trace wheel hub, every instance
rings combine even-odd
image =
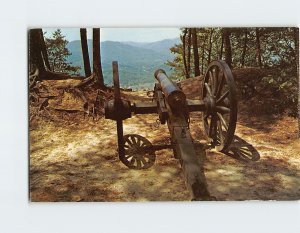
[[[207,114],[211,115],[212,113],[216,112],[216,98],[213,96],[206,96],[204,99],[204,101],[206,109]]]

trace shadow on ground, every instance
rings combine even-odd
[[[245,162],[253,161],[257,161],[260,159],[260,155],[258,151],[253,147],[253,145],[244,140],[236,135],[235,135],[232,143],[227,152],[225,152],[225,154],[235,159]]]

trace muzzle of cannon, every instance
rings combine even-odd
[[[178,110],[183,109],[186,105],[186,97],[182,90],[180,90],[176,84],[168,78],[164,70],[160,69],[159,69],[155,71],[154,75],[161,87],[161,89],[164,94],[166,100],[170,107],[174,110]]]
[[[203,155],[207,146],[195,142],[190,133],[189,116],[189,112],[202,112],[203,127],[210,147],[222,152],[227,151],[233,139],[237,120],[237,109],[236,88],[231,70],[225,62],[220,60],[210,63],[204,77],[203,81],[198,83],[202,88],[200,96],[201,100],[191,100],[186,98],[186,96],[176,83],[169,79],[165,71],[161,69],[155,71],[154,76],[158,82],[154,87],[154,91],[153,100],[148,102],[139,102],[133,103],[121,97],[119,79],[118,66],[117,62],[113,62],[114,99],[110,100],[105,103],[105,118],[117,121],[118,151],[120,161],[128,167],[132,169],[146,169],[154,165],[155,159],[155,151],[168,148],[173,149],[174,157],[178,159],[181,165],[185,179],[187,187],[190,191],[192,200],[212,200],[207,187],[203,166],[196,152],[196,148],[200,148]],[[140,135],[134,134],[123,135],[123,120],[131,117],[134,114],[158,114],[160,123],[163,124],[167,123],[171,140],[171,144],[157,145],[152,145],[150,141]]]

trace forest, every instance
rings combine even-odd
[[[179,79],[199,76],[203,75],[209,63],[214,60],[224,59],[228,65],[238,72],[244,73],[236,77],[241,93],[241,98],[250,98],[260,94],[268,93],[278,100],[272,108],[273,113],[281,113],[285,111],[295,117],[297,117],[298,89],[298,72],[299,67],[298,63],[299,59],[298,50],[298,28],[270,28],[204,28],[198,29],[186,28],[182,29],[181,40],[183,42],[171,48],[172,53],[176,53],[176,59],[167,63],[174,69],[174,77]]]
[[[164,46],[169,46],[168,52],[164,54],[160,43],[156,52],[149,47],[138,50],[137,43],[123,45],[115,42],[104,48],[108,43],[100,41],[101,28],[92,28],[92,39],[88,41],[86,28],[77,28],[80,39],[80,50],[74,50],[59,28],[48,38],[43,28],[29,29],[29,73],[28,77],[30,150],[29,187],[31,201],[175,201],[200,200],[298,200],[300,196],[300,106],[299,61],[299,29],[291,27],[261,27],[215,28],[181,28],[178,38],[164,41]],[[181,108],[181,101],[174,105],[169,101],[171,94],[162,86],[165,77],[170,77],[169,85],[179,93],[174,99],[186,98]],[[180,122],[178,135],[188,141],[180,143],[174,126]],[[80,62],[70,59],[73,52],[82,56]],[[153,75],[156,69],[164,69],[167,76],[159,71]],[[124,52],[117,56],[116,46]],[[218,107],[223,111],[213,113]],[[223,85],[226,90],[218,92]],[[141,86],[132,90],[131,86]],[[231,111],[226,118],[226,111]]]

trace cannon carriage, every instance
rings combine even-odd
[[[182,168],[187,186],[190,192],[192,200],[212,200],[207,187],[202,165],[196,153],[196,147],[200,147],[205,154],[205,148],[214,148],[218,151],[223,152],[227,151],[233,139],[237,120],[237,105],[236,88],[231,70],[225,62],[221,60],[210,63],[204,76],[203,83],[199,83],[202,87],[201,96],[200,100],[195,100],[187,99],[185,93],[180,89],[176,83],[169,79],[165,71],[160,69],[155,71],[154,76],[157,81],[153,89],[153,102],[140,102],[132,103],[128,100],[121,98],[118,68],[118,63],[113,61],[113,72],[114,98],[105,103],[105,118],[115,120],[117,124],[118,148],[119,160],[128,167],[132,169],[146,169],[152,166],[155,161],[155,151],[168,148],[172,149],[174,153],[174,157],[178,159]],[[123,120],[130,118],[133,114],[158,114],[160,124],[167,124],[169,130],[171,143],[163,145],[154,145],[148,140],[136,134],[131,134],[123,135]],[[194,142],[190,132],[190,112],[202,112],[203,130],[209,140],[209,145],[204,145]]]

